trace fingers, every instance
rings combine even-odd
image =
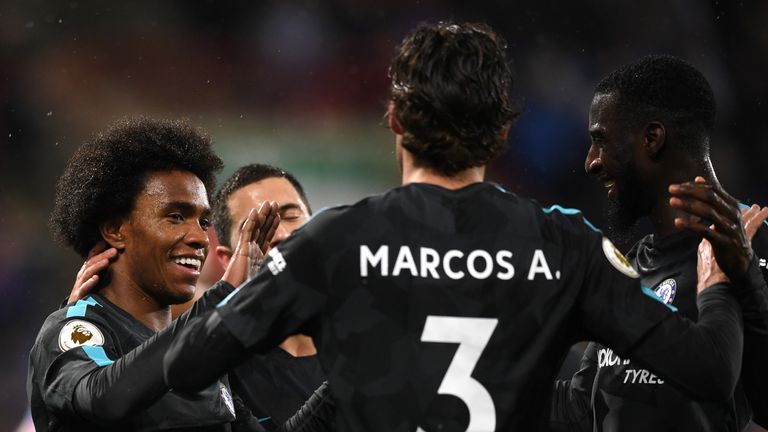
[[[674,221],[675,227],[682,230],[683,229],[691,231],[696,233],[712,243],[718,245],[720,245],[730,241],[730,236],[721,232],[713,225],[685,218],[677,217]]]
[[[89,293],[92,289],[96,287],[99,281],[99,273],[107,269],[111,260],[117,257],[117,250],[113,248],[104,249],[108,246],[105,241],[93,247],[89,253],[89,257],[84,263],[78,273],[68,301],[72,302],[82,298]]]
[[[672,196],[669,201],[671,207],[681,210],[689,215],[689,217],[676,217],[675,226],[682,229],[687,229],[698,233],[714,243],[721,244],[729,237],[742,238],[740,212],[738,208],[738,201],[725,192],[720,186],[707,183],[702,177],[697,177],[694,182],[670,185],[669,191]],[[710,226],[711,222],[715,226]]]
[[[258,211],[256,208],[251,208],[248,215],[242,223],[236,248],[233,255],[248,255],[248,248],[246,247],[253,237],[259,233],[259,215],[261,206]]]
[[[760,227],[768,217],[768,207],[764,207],[761,209],[758,205],[754,205],[743,214],[743,218],[744,226],[747,238],[750,242],[753,238]]]
[[[672,207],[677,208],[695,216],[708,219],[717,224],[722,223],[726,220],[731,221],[737,220],[740,215],[738,208],[738,202],[724,191],[720,187],[705,183],[693,183],[689,182],[687,183],[670,185],[669,191],[672,196],[669,202]]]
[[[265,235],[263,241],[259,246],[262,251],[266,252],[269,248],[276,233],[276,231],[279,226],[281,220],[279,214],[276,215],[272,222],[271,226],[265,228]]]
[[[109,244],[108,246],[107,242],[102,239],[97,242],[90,250],[87,256],[87,259],[89,259],[109,249]]]
[[[275,230],[277,226],[276,223],[279,224],[279,211],[278,204],[273,201],[262,203],[263,211],[262,208],[260,212],[264,217],[263,222],[260,226],[261,228],[259,237],[256,238],[256,243],[264,252],[268,246],[269,242],[274,234],[273,225]]]
[[[709,286],[727,281],[728,278],[719,266],[714,256],[712,246],[708,240],[704,239],[699,244],[697,253],[698,257],[697,262],[697,292],[700,293]]]

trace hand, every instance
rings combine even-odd
[[[747,237],[750,244],[755,234],[763,223],[768,217],[768,207],[763,207],[762,209],[756,203],[749,208],[742,210],[742,219]]]
[[[730,279],[734,279],[746,273],[753,256],[751,246],[744,229],[737,201],[723,190],[721,186],[708,183],[701,177],[697,177],[694,182],[669,185],[669,191],[672,196],[669,201],[671,207],[684,211],[689,217],[676,217],[674,221],[676,228],[689,230],[698,233],[711,244],[712,253],[718,265]]]
[[[698,273],[697,292],[700,293],[707,287],[722,282],[728,281],[728,279],[722,271],[713,256],[711,243],[705,239],[699,244],[698,250],[697,273]],[[768,216],[768,207],[761,208],[757,205],[753,205],[752,207],[742,210],[741,218],[745,228],[747,240],[750,244],[761,224],[765,221]],[[709,227],[714,229],[714,226]]]
[[[710,286],[720,283],[729,282],[728,278],[719,266],[714,256],[711,243],[707,240],[703,239],[698,246],[697,273],[697,293],[701,293],[705,289]]]
[[[238,286],[254,275],[263,260],[278,226],[280,221],[277,202],[263,202],[258,209],[252,208],[242,225],[237,244],[229,264],[222,279],[234,286]]]
[[[114,248],[108,248],[108,244],[101,239],[88,253],[88,257],[77,274],[76,279],[68,299],[67,303],[72,303],[86,296],[98,283],[100,279],[99,273],[107,269],[111,261],[117,257],[117,250]]]

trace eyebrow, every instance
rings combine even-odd
[[[189,202],[185,201],[171,201],[164,204],[164,209],[172,208],[176,208],[188,213],[193,213],[197,210],[197,206]],[[203,214],[211,214],[211,209],[208,205],[203,208]]]
[[[301,210],[301,206],[297,203],[288,203],[281,205],[278,207],[278,211],[281,212],[294,209],[298,209]]]

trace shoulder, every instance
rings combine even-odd
[[[543,214],[543,219],[547,222],[556,225],[566,231],[574,233],[597,233],[602,235],[602,231],[588,220],[580,209],[570,208],[555,204],[548,207],[541,207],[540,210]]]
[[[108,322],[105,318],[105,313],[102,306],[95,297],[89,296],[54,312],[47,317],[37,337],[33,351],[42,350],[62,353],[81,346],[103,346],[110,330]]]

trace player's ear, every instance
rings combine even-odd
[[[388,105],[387,116],[388,126],[395,134],[399,135],[403,135],[404,131],[402,126],[397,119],[395,115],[395,105],[394,101],[390,101]]]
[[[125,250],[125,237],[124,233],[125,229],[125,225],[122,219],[115,218],[104,222],[99,225],[99,230],[102,237],[110,246],[115,248],[119,251]]]
[[[644,132],[644,147],[648,156],[652,159],[656,159],[661,156],[662,153],[665,146],[665,141],[666,133],[664,125],[660,122],[656,121],[651,121],[646,126]]]
[[[227,269],[232,258],[233,250],[229,247],[220,245],[216,247],[215,252],[216,258],[219,263],[223,269]]]

